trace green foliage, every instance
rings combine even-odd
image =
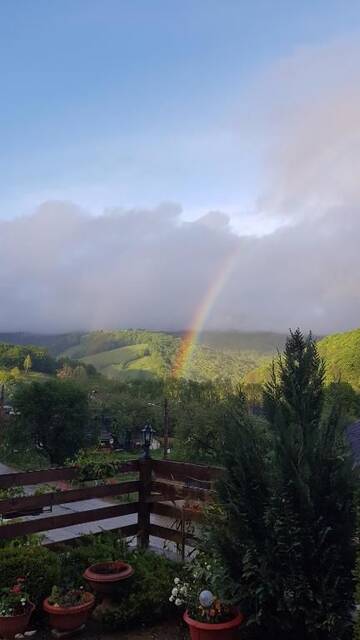
[[[24,437],[23,433],[19,432],[18,426],[13,422],[9,420],[2,428],[2,439],[0,443],[0,460],[4,463],[22,470],[28,470],[48,468],[49,461],[45,453],[37,450],[29,439]]]
[[[355,582],[355,602],[358,607],[360,604],[360,554],[358,553],[356,562],[356,566],[354,574]],[[360,640],[360,617],[358,614],[355,622],[354,629],[353,640]]]
[[[350,455],[345,444],[336,403],[325,417],[323,410],[323,390],[324,366],[310,335],[306,340],[297,329],[287,340],[285,351],[266,388],[265,409],[271,428],[271,439],[266,446],[259,431],[252,429],[246,415],[239,415],[237,429],[234,424],[226,433],[225,448],[226,473],[219,485],[219,509],[213,514],[209,536],[233,578],[241,587],[241,605],[247,614],[248,624],[258,625],[268,638],[287,638],[291,635],[292,640],[327,640],[347,637],[352,597],[352,572],[354,560],[353,538],[355,523],[354,505],[354,477]]]
[[[105,627],[113,630],[120,629],[133,624],[140,624],[153,623],[173,613],[169,597],[177,571],[177,565],[163,557],[154,554],[143,552],[132,552],[129,556],[128,560],[135,570],[134,575],[119,598],[117,605],[105,612],[102,621]]]
[[[94,536],[85,536],[75,542],[73,546],[62,545],[55,553],[42,546],[34,546],[14,548],[8,547],[0,551],[0,589],[5,588],[15,583],[18,577],[25,577],[24,587],[35,604],[40,605],[45,597],[52,593],[54,585],[60,585],[61,589],[88,587],[82,576],[86,568],[95,563],[121,559],[130,563],[134,568],[135,572],[134,576],[118,595],[118,601],[115,607],[105,615],[103,622],[109,628],[117,629],[127,625],[153,621],[162,618],[170,612],[169,593],[178,568],[176,564],[160,556],[147,552],[139,552],[128,549],[124,541],[115,533],[110,532]]]
[[[30,445],[44,451],[49,458],[51,464],[62,464],[66,458],[74,456],[78,450],[86,444],[89,436],[89,420],[88,401],[86,393],[74,383],[70,381],[51,380],[43,383],[35,382],[18,386],[13,397],[13,403],[16,410],[19,414],[15,423],[8,431],[8,438],[13,440],[15,447]]]
[[[325,380],[326,384],[330,384],[334,382],[349,383],[355,390],[360,391],[360,328],[352,331],[328,336],[322,339],[317,342],[318,353],[325,361],[326,366],[325,371]],[[267,357],[253,370],[247,373],[244,382],[253,382],[262,384],[269,379],[271,364],[271,357]]]
[[[109,478],[113,478],[119,475],[119,465],[130,458],[128,453],[125,454],[120,452],[106,452],[99,450],[93,450],[81,450],[73,459],[68,461],[71,466],[74,465],[80,467],[80,471],[77,481],[100,480],[104,481]],[[121,473],[121,479],[124,479],[124,473]]]
[[[35,346],[29,345],[25,346],[0,343],[0,368],[10,370],[16,367],[28,371],[31,367],[33,371],[45,373],[54,373],[56,369],[56,362],[54,358],[50,356],[46,350]]]
[[[286,339],[286,335],[278,333],[270,332],[223,331],[203,331],[198,338],[199,343],[221,350],[236,352],[242,351],[247,352],[267,353],[272,354],[285,346]]]
[[[360,328],[349,332],[331,335],[325,338],[318,343],[319,354],[326,359],[326,378],[327,382],[338,381],[350,383],[355,389],[360,390]]]
[[[87,596],[85,590],[78,589],[59,587],[54,585],[52,589],[51,593],[48,599],[49,604],[60,607],[65,608],[77,606],[87,601]]]
[[[187,563],[181,572],[184,576],[175,578],[170,597],[170,601],[188,611],[192,619],[202,622],[214,624],[227,621],[233,617],[233,609],[238,597],[238,586],[230,579],[221,562],[215,557],[199,552],[191,563]],[[203,590],[212,593],[213,599],[207,608],[200,603],[199,596]]]
[[[157,377],[163,378],[171,373],[181,342],[181,335],[139,330],[123,330],[121,331],[96,331],[82,336],[79,344],[65,351],[63,355],[81,359],[85,363],[92,364],[107,377],[122,381]],[[275,334],[246,334],[234,332],[208,332],[200,337],[199,344],[194,348],[187,370],[183,374],[186,378],[201,381],[212,380],[216,378],[237,380],[247,372],[255,367],[264,354],[275,353],[277,346],[282,343],[282,336]],[[256,335],[259,335],[259,346],[256,345]]]
[[[58,555],[60,566],[60,575],[58,584],[65,586],[71,586],[75,588],[85,587],[87,584],[82,576],[86,568],[93,564],[103,562],[114,560],[127,560],[129,553],[126,544],[122,538],[115,532],[105,532],[98,535],[86,535],[74,541],[72,546],[63,545],[58,547]]]
[[[29,603],[29,596],[23,587],[23,578],[18,578],[14,584],[6,588],[0,589],[0,616],[11,616],[22,615]]]
[[[14,548],[6,547],[0,550],[0,588],[5,588],[15,583],[18,577],[25,577],[24,587],[29,596],[31,601],[38,605],[42,603],[43,599],[48,596],[51,591],[53,585],[59,582],[60,576],[60,564],[58,556],[54,553],[42,546],[22,546]]]

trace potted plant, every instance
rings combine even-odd
[[[186,608],[183,617],[189,628],[191,640],[232,640],[236,638],[237,631],[244,618],[234,605],[236,590],[215,559],[209,560],[203,554],[199,554],[194,562],[185,569],[183,578],[175,578],[173,588],[169,600],[177,606]],[[233,591],[231,599],[227,593],[229,589]]]
[[[108,562],[103,562],[92,565],[85,570],[83,576],[95,592],[105,595],[111,593],[125,580],[129,578],[133,575],[134,571],[130,564],[121,561],[112,561]]]
[[[59,631],[73,631],[83,626],[86,622],[92,608],[94,606],[95,598],[93,594],[84,590],[83,588],[78,589],[70,588],[60,588],[54,585],[51,595],[43,601],[43,610],[48,613],[51,627]]]
[[[3,588],[0,592],[0,637],[5,638],[12,638],[19,633],[23,633],[26,629],[35,606],[29,599],[28,595],[23,589],[24,578],[18,578],[15,584],[9,588]]]

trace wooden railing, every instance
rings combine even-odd
[[[177,462],[140,459],[118,464],[117,475],[133,473],[135,479],[108,484],[102,479],[103,484],[96,486],[72,486],[68,483],[81,483],[82,471],[77,467],[71,467],[0,475],[0,490],[22,486],[28,488],[28,495],[0,500],[0,516],[6,519],[0,527],[0,539],[11,539],[30,534],[39,533],[86,523],[98,522],[110,518],[118,518],[132,514],[137,514],[137,522],[121,526],[121,521],[116,528],[123,537],[137,536],[138,544],[142,547],[147,547],[151,536],[174,542],[181,550],[183,557],[186,545],[193,546],[197,543],[194,529],[203,517],[199,505],[212,499],[214,492],[214,483],[223,471],[218,468]],[[138,496],[134,501],[108,505],[98,508],[92,508],[59,515],[53,514],[34,518],[46,508],[51,509],[56,506],[95,498],[108,499],[125,495],[126,494]],[[34,495],[32,486],[48,484],[49,491],[40,495]],[[66,483],[66,488],[59,488],[58,482]],[[21,522],[15,519],[21,517]]]

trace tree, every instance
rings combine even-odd
[[[29,371],[32,367],[32,362],[30,354],[27,354],[27,355],[24,360],[23,367],[27,375]]]
[[[268,639],[321,640],[346,637],[352,601],[352,573],[354,565],[353,537],[355,528],[354,497],[354,475],[350,456],[339,420],[339,410],[335,403],[331,411],[324,414],[324,366],[311,335],[306,338],[298,330],[291,333],[287,341],[284,354],[273,368],[273,374],[265,389],[264,406],[272,438],[266,444],[260,432],[252,429],[247,416],[239,413],[237,426],[226,432],[225,451],[225,474],[219,485],[219,512],[212,521],[209,534],[210,543],[221,557],[230,576],[241,585],[241,606],[245,609],[249,624],[257,625]]]
[[[22,441],[30,443],[46,453],[49,458],[51,464],[61,464],[69,457],[73,457],[92,435],[89,420],[89,416],[87,394],[72,381],[51,380],[42,383],[38,382],[19,385],[14,394],[13,400],[14,408],[19,413],[16,427],[13,432],[13,436],[17,442],[15,444],[19,447]]]

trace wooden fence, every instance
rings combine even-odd
[[[0,500],[0,514],[3,520],[0,530],[0,539],[11,539],[30,534],[39,533],[86,523],[100,522],[105,519],[137,514],[136,523],[115,527],[124,538],[137,536],[138,546],[147,547],[151,536],[176,543],[184,556],[186,545],[194,547],[196,543],[195,526],[202,519],[201,504],[212,499],[214,482],[221,474],[222,470],[218,468],[177,462],[140,459],[119,463],[116,475],[131,474],[135,479],[119,482],[113,479],[109,484],[102,478],[102,484],[93,486],[81,486],[82,472],[79,467],[72,467],[6,474],[0,476],[0,490],[17,487],[27,487],[28,495]],[[106,504],[104,499],[104,507],[75,511],[68,514],[58,515],[51,513],[54,506],[96,498],[107,499],[116,498],[126,494],[138,496],[131,502]],[[39,495],[34,494],[34,486],[47,484],[47,492]],[[50,510],[50,515],[43,516],[44,510]]]

